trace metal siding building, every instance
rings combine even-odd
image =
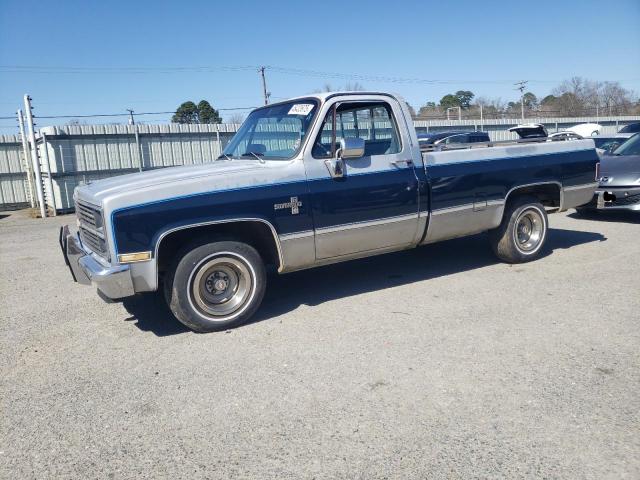
[[[29,199],[28,190],[23,159],[21,139],[18,135],[0,135],[0,209],[10,209],[23,208],[29,206]]]

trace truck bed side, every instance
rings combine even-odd
[[[588,202],[595,187],[595,170],[598,157],[592,140],[511,144],[487,148],[479,148],[423,153],[424,166],[431,190],[431,214],[428,229],[423,244],[476,233],[497,227],[501,222],[506,202],[514,192],[529,192],[538,195],[545,206],[563,210]]]

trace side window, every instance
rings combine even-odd
[[[450,137],[447,138],[446,143],[447,144],[453,144],[468,143],[468,137],[465,133],[460,135],[454,135]]]
[[[389,105],[383,102],[365,103],[340,103],[335,110],[335,129],[336,149],[339,148],[340,138],[362,138],[365,142],[365,156],[391,154],[398,153],[401,149],[398,132],[398,128]],[[319,134],[314,143],[311,155],[315,158],[330,158],[332,153],[333,125],[333,109],[331,109],[326,116]]]
[[[488,137],[484,135],[480,135],[476,134],[474,135],[470,135],[470,139],[469,142],[471,143],[488,142],[490,141]]]

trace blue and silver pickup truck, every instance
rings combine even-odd
[[[106,296],[113,299],[162,289],[174,316],[195,331],[223,330],[247,321],[259,308],[267,283],[266,266],[272,265],[282,273],[399,250],[486,231],[497,256],[508,263],[526,262],[538,257],[548,234],[547,212],[561,211],[590,202],[595,190],[598,157],[592,140],[507,142],[472,145],[438,151],[421,151],[407,105],[400,97],[384,93],[347,92],[315,94],[254,109],[218,159],[202,165],[170,168],[104,179],[75,189],[78,232],[72,234],[67,226],[59,232],[63,254],[76,282],[95,285]]]

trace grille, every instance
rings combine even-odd
[[[83,243],[90,248],[93,252],[97,253],[102,256],[105,256],[107,251],[106,246],[106,242],[97,234],[86,229],[81,226],[80,229],[80,237]]]
[[[102,228],[102,214],[100,210],[92,206],[80,202],[76,202],[76,214],[81,223],[91,228],[96,230]]]
[[[76,202],[76,213],[79,223],[79,228],[80,238],[85,245],[94,252],[103,257],[107,258],[108,251],[106,243],[104,239],[103,230],[103,216],[101,210],[91,205],[81,202]]]

